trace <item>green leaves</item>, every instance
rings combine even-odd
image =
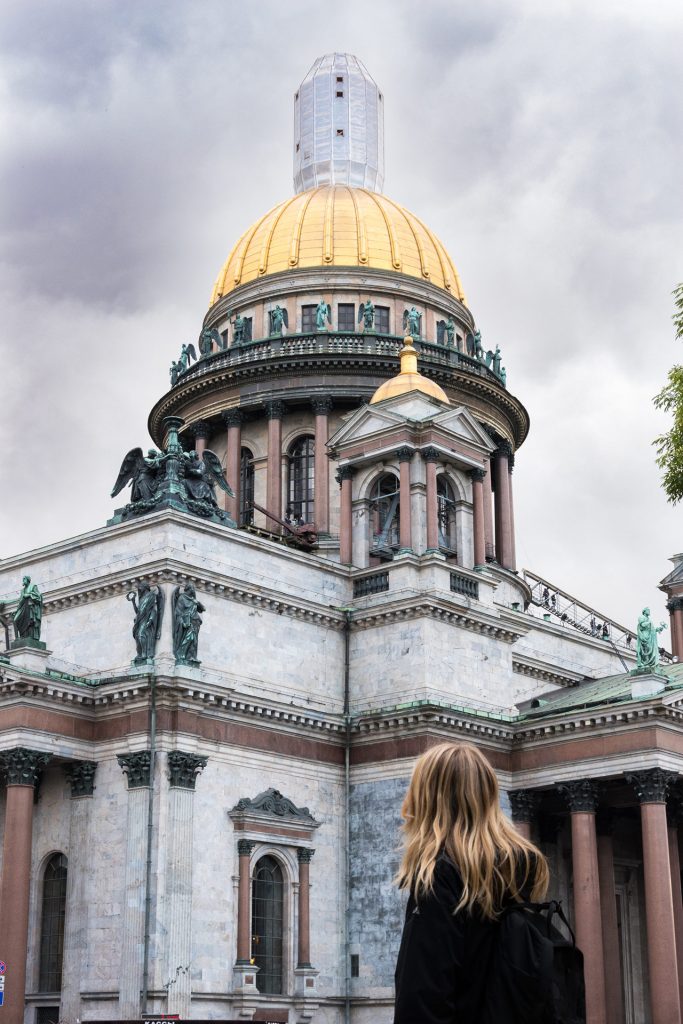
[[[659,410],[673,414],[673,424],[668,433],[659,436],[653,442],[657,452],[656,463],[664,471],[662,483],[668,501],[675,504],[683,498],[683,365],[674,365],[669,372],[666,384],[653,400],[655,407]],[[677,339],[683,339],[683,282],[673,290],[675,309],[673,316]]]

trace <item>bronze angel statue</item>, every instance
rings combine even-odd
[[[163,456],[154,449],[149,449],[146,458],[143,454],[142,449],[138,447],[129,451],[124,458],[115,484],[110,496],[115,498],[129,482],[132,484],[130,497],[131,503],[150,500],[155,496],[159,472]]]
[[[283,324],[285,328],[289,328],[288,317],[288,313],[287,309],[276,305],[274,309],[269,311],[269,336],[281,336],[283,332]]]
[[[223,341],[218,331],[214,328],[210,329],[206,328],[202,331],[199,341],[200,358],[205,358],[212,353],[214,342],[219,350],[223,349]]]
[[[234,493],[226,480],[218,455],[206,448],[201,459],[196,451],[192,451],[186,454],[184,466],[184,478],[188,497],[195,501],[206,502],[213,506],[218,507],[215,495],[215,489],[217,485],[230,496],[234,498]]]
[[[196,361],[197,359],[196,351],[193,344],[188,345],[182,344],[180,359],[178,360],[179,372],[181,373],[187,370],[192,360]]]
[[[405,309],[403,316],[403,328],[408,334],[414,338],[421,338],[421,326],[422,314],[413,306],[409,309]]]
[[[321,300],[316,307],[316,328],[318,331],[325,330],[328,323],[331,323],[331,306],[323,300]]]
[[[358,325],[363,321],[364,331],[371,331],[374,329],[375,307],[371,300],[369,298],[366,303],[361,303],[359,307],[358,318]]]

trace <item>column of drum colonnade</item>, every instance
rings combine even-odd
[[[487,562],[496,561],[505,568],[514,570],[514,521],[511,493],[511,465],[513,457],[509,445],[496,450],[493,470],[496,474],[496,538],[494,547],[493,520],[493,491],[491,485],[491,470],[474,469],[470,471],[473,493],[474,566],[483,565]],[[437,463],[443,459],[443,453],[431,446],[416,452],[407,445],[396,450],[395,454],[399,464],[400,511],[399,530],[401,551],[414,551],[412,514],[410,497],[416,456],[424,461],[425,468],[426,490],[426,551],[439,551],[439,535],[437,480]],[[341,487],[340,536],[340,562],[351,565],[352,560],[352,479],[356,470],[351,464],[339,467],[336,478]]]
[[[558,789],[565,796],[571,818],[574,919],[577,944],[584,954],[588,1024],[623,1024],[623,996],[620,983],[621,976],[610,813],[598,812],[599,788],[595,780],[583,779],[562,784]],[[683,817],[681,798],[677,791],[667,803],[667,794],[676,776],[657,767],[628,774],[625,779],[632,785],[640,805],[643,852],[648,959],[652,1024],[681,1024],[681,1008],[683,1004],[683,905],[678,847],[678,826]],[[524,835],[530,838],[540,799],[540,791],[519,790],[509,793],[513,819]]]
[[[666,606],[670,614],[670,620],[672,651],[673,655],[679,658],[679,660],[683,659],[683,596],[674,596],[668,601]]]

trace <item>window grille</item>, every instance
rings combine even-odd
[[[44,871],[41,914],[39,981],[40,992],[60,992],[62,987],[62,969],[67,878],[67,858],[62,854],[55,854],[48,861]]]
[[[339,303],[337,307],[337,329],[340,331],[347,331],[351,332],[356,329],[355,320],[355,308],[354,304]]]
[[[379,306],[375,306],[375,318],[374,325],[376,333],[385,334],[390,334],[390,312],[389,307]]]
[[[301,310],[302,316],[302,333],[314,332],[316,328],[316,305],[304,305]]]
[[[453,489],[443,473],[437,477],[438,540],[440,548],[453,553],[456,548],[456,540],[455,529],[456,523],[455,500]]]
[[[353,597],[360,597],[372,594],[384,592],[389,590],[389,576],[388,572],[380,572],[354,580],[353,585]]]
[[[391,559],[399,547],[400,495],[399,482],[393,474],[384,474],[375,483],[372,488],[370,498],[370,506],[372,530],[372,539],[371,554],[386,559]]]
[[[240,525],[245,526],[253,524],[254,512],[252,505],[254,498],[254,475],[253,454],[248,448],[242,447],[240,462]]]
[[[478,582],[467,577],[460,575],[459,573],[451,572],[450,577],[450,587],[451,591],[477,600],[479,595]]]
[[[296,440],[290,448],[288,458],[288,502],[287,513],[296,522],[311,523],[314,519],[314,438],[310,436],[304,436]]]
[[[252,954],[254,963],[259,969],[256,975],[256,984],[259,992],[266,994],[283,994],[283,937],[284,883],[282,871],[276,860],[270,856],[263,856],[255,866],[252,882]]]

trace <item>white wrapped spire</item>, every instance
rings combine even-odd
[[[296,92],[294,104],[294,189],[298,193],[320,185],[341,184],[364,187],[381,193],[384,180],[384,144],[383,95],[361,61],[351,54],[335,53],[318,58]]]

